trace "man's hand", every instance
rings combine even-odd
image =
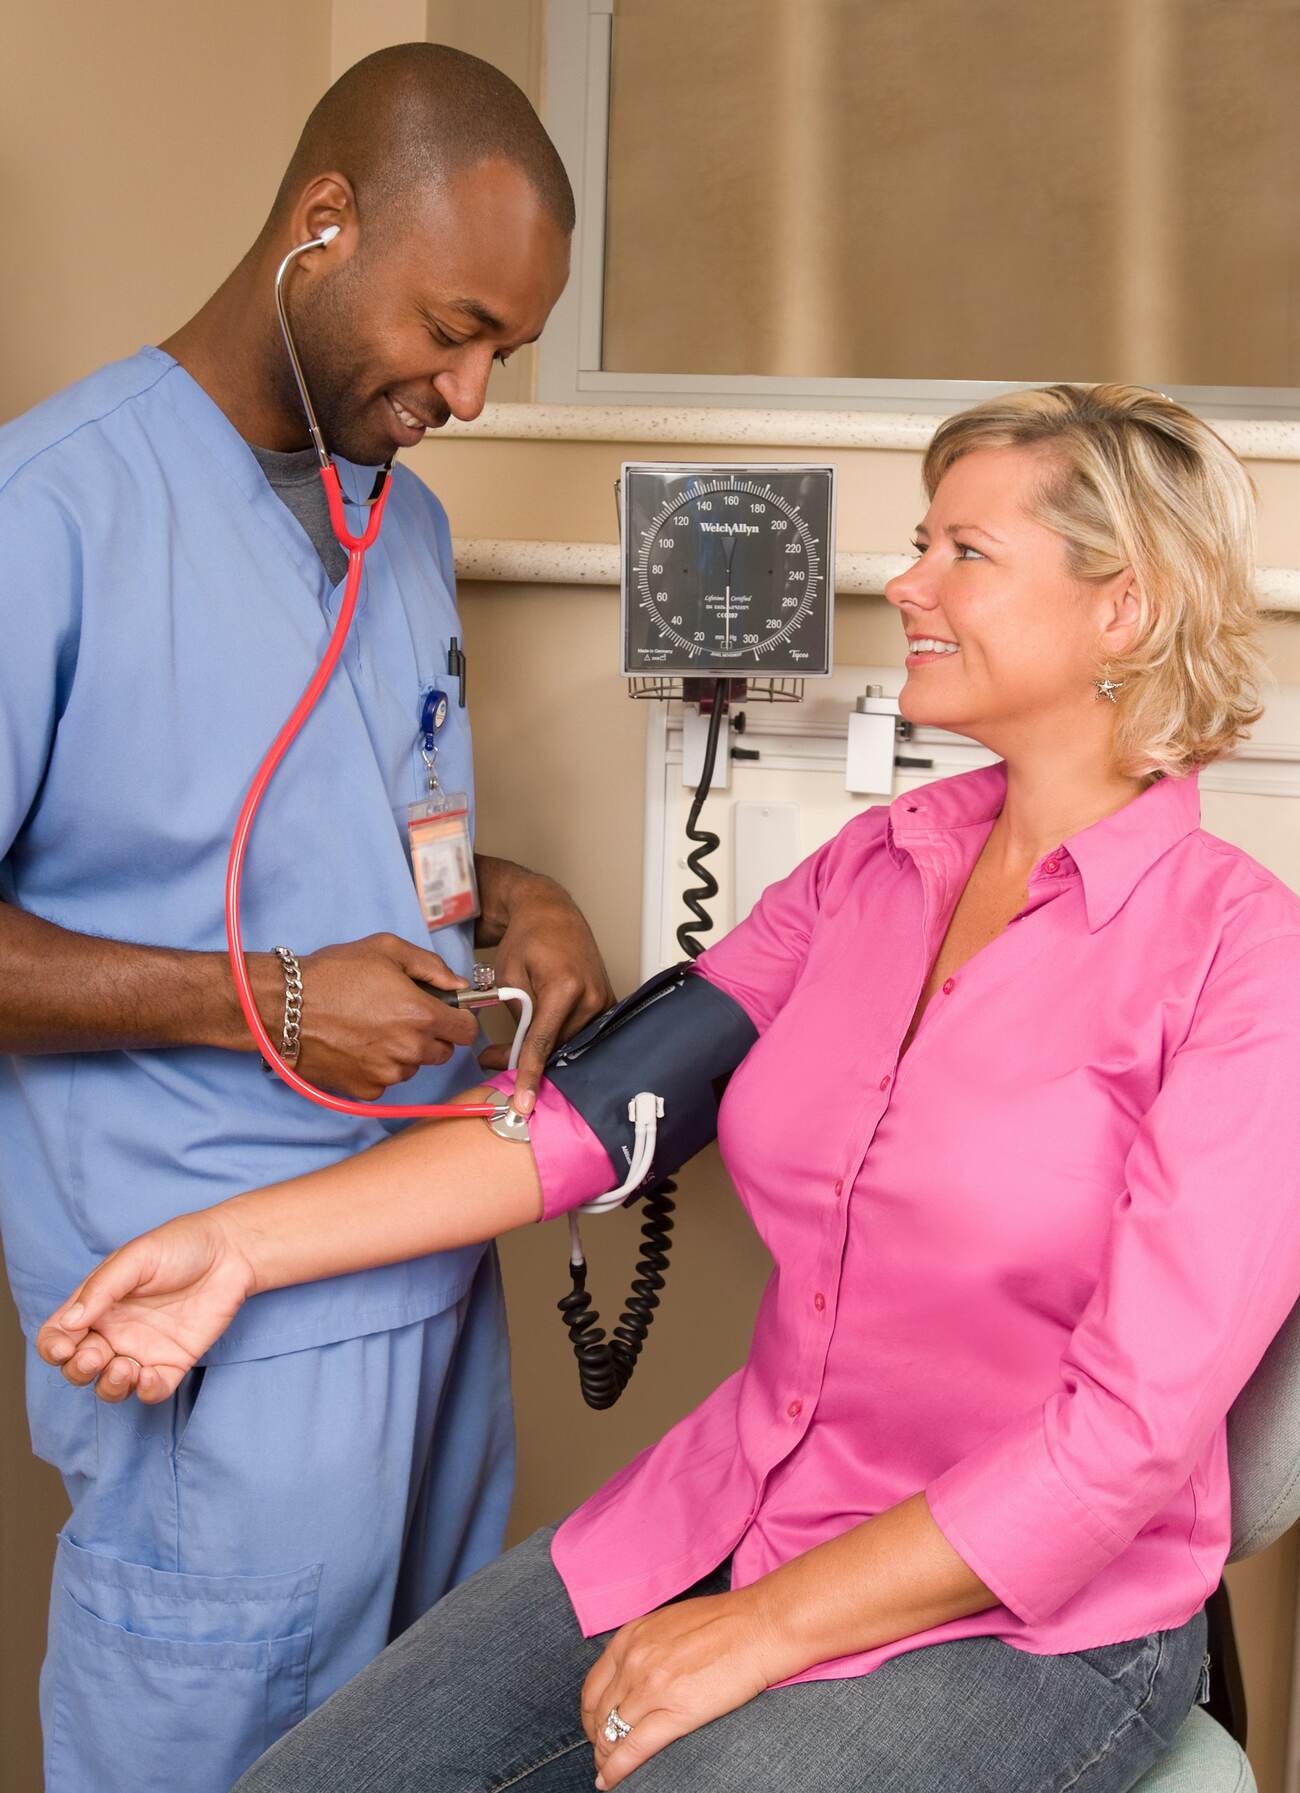
[[[456,1046],[473,1046],[480,1035],[475,1014],[448,1004],[431,994],[428,987],[448,991],[467,988],[466,980],[454,974],[438,955],[389,934],[376,934],[352,943],[324,948],[301,959],[303,987],[302,1044],[297,1069],[306,1080],[353,1099],[375,1101],[389,1086],[406,1081],[424,1064],[446,1064]],[[271,956],[257,978],[258,1007],[273,1041],[279,1041],[284,990],[278,962]]]
[[[591,930],[570,896],[555,881],[504,861],[478,860],[484,915],[479,944],[498,945],[495,965],[498,984],[525,988],[534,999],[534,1018],[521,1050],[513,1104],[523,1113],[530,1109],[545,1063],[556,1047],[617,1000]],[[478,1061],[486,1070],[504,1069],[509,1049],[493,1046]]]
[[[145,1050],[197,1045],[247,1053],[256,1049],[236,996],[226,953],[193,952],[112,941],[69,932],[0,900],[0,961],[5,973],[4,999],[0,1002],[0,1054]],[[373,1100],[425,1064],[445,1064],[455,1046],[472,1046],[480,1037],[476,1018],[429,993],[466,987],[437,954],[389,934],[379,934],[303,956],[304,1004],[300,1068],[304,1078],[353,1098]],[[282,1037],[285,996],[283,972],[275,954],[257,952],[246,957],[257,1007],[273,1043]]]
[[[769,1674],[770,1637],[760,1607],[742,1591],[676,1601],[618,1629],[586,1677],[581,1696],[582,1725],[595,1750],[596,1788],[612,1788],[668,1744],[752,1700],[777,1678]],[[633,1728],[621,1742],[610,1744],[602,1731],[611,1707]]]

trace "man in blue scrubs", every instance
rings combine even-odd
[[[0,1214],[12,1287],[27,1334],[106,1251],[165,1218],[355,1153],[396,1124],[327,1113],[263,1073],[240,1016],[223,950],[222,880],[231,827],[254,768],[320,657],[341,596],[342,569],[273,309],[273,274],[288,248],[337,225],[330,247],[298,258],[287,293],[309,386],[349,499],[365,498],[379,466],[448,418],[478,415],[493,361],[538,335],[567,276],[573,200],[560,161],[522,93],[489,65],[432,45],[404,45],[365,59],[313,111],[261,235],[211,301],[167,343],[105,368],[0,430],[0,964]],[[513,1482],[513,1438],[506,1336],[495,1250],[478,1247],[257,1298],[169,1403],[99,1401],[28,1353],[33,1447],[63,1473],[74,1511],[59,1541],[42,1696],[49,1793],[224,1793],[245,1767],[448,1589],[500,1551]],[[426,788],[419,719],[431,688],[450,697],[436,763],[442,788],[472,792],[469,732],[455,677],[457,622],[449,528],[438,500],[400,465],[343,660],[271,786],[251,839],[242,920],[262,1016],[278,1041],[284,1021],[283,943],[303,967],[302,1075],[352,1097],[434,1102],[476,1082],[474,1019],[430,995],[470,973],[474,944],[498,945],[501,980],[531,987],[539,1008],[524,1062],[533,1083],[550,1048],[612,999],[586,923],[557,884],[506,862],[478,857],[482,917],[428,934],[403,846],[406,809]]]

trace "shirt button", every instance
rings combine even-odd
[[[891,1074],[885,1074],[880,1081],[879,1087],[882,1092],[888,1089],[891,1079]]]
[[[824,1311],[826,1304],[826,1299],[823,1293],[817,1292],[814,1298],[814,1306],[818,1312]]]
[[[787,1409],[788,1416],[792,1418],[797,1418],[802,1410],[802,1402],[797,1399],[791,1401]]]
[[[843,1187],[842,1179],[837,1179],[834,1185],[834,1193],[837,1198],[842,1197]]]
[[[1053,857],[1045,860],[1042,865],[1043,872],[1050,875],[1057,873],[1060,867],[1060,863],[1059,859]]]
[[[956,978],[948,977],[942,986],[942,990],[945,995],[951,993],[955,986],[956,982]]]

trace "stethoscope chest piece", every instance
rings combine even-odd
[[[489,1129],[500,1138],[521,1143],[530,1143],[530,1131],[527,1117],[518,1113],[512,1108],[506,1108],[489,1122]]]

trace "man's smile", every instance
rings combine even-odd
[[[422,411],[415,411],[389,391],[384,397],[400,432],[399,439],[404,446],[412,446],[419,442],[428,431],[442,426],[447,420],[449,413],[444,410],[432,418]]]

